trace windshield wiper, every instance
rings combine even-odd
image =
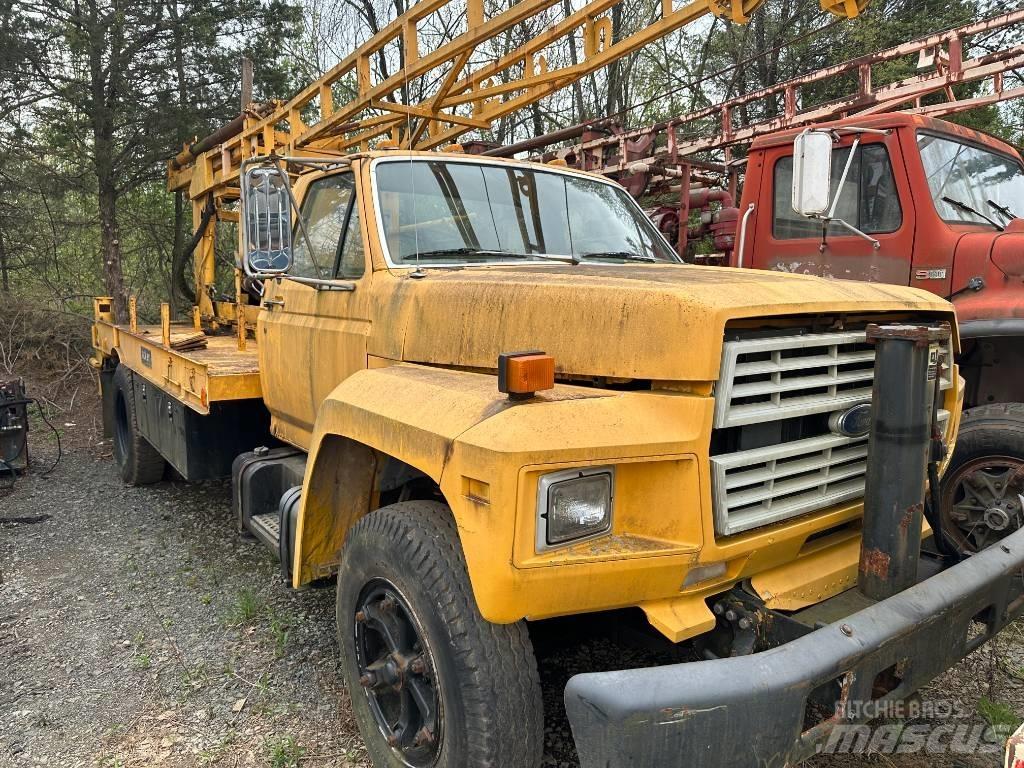
[[[645,255],[627,251],[597,251],[593,252],[588,252],[581,255],[583,259],[592,258],[618,258],[628,261],[632,261],[648,263],[655,263],[659,260],[649,255]]]
[[[431,250],[415,253],[405,254],[402,256],[403,264],[409,264],[414,262],[419,259],[432,260],[442,259],[452,257],[481,255],[485,256],[489,253],[476,248],[466,247],[454,247],[448,248]]]
[[[1018,218],[1008,207],[1001,205],[990,199],[986,200],[986,202],[989,206],[1006,217],[1010,221]]]
[[[571,256],[560,256],[536,253],[525,253],[483,249],[467,247],[440,249],[408,254],[403,256],[403,265],[414,264],[418,260],[436,260],[454,257],[473,257],[531,259],[554,261],[565,263],[578,263],[578,259]]]
[[[579,257],[572,255],[566,255],[566,256],[541,253],[507,252],[495,252],[507,257],[526,259],[535,259],[551,261],[562,263],[579,264]]]
[[[941,200],[965,212],[971,213],[983,219],[992,225],[999,231],[1003,231],[1005,228],[993,219],[977,210],[973,207],[959,200],[945,195]]]

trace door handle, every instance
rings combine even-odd
[[[273,306],[277,306],[284,307],[284,299],[265,299],[263,302],[263,306],[268,309],[272,309]]]

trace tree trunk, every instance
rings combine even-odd
[[[112,180],[101,176],[99,180],[99,212],[101,236],[101,252],[103,256],[103,271],[105,290],[113,299],[115,319],[118,323],[127,321],[127,297],[124,285],[120,244],[118,231],[116,206],[118,196]]]
[[[188,254],[183,253],[187,241],[185,235],[185,209],[183,191],[175,192],[173,243],[171,259],[170,282],[171,308],[175,311],[187,311],[196,300],[192,275],[186,276],[185,271],[188,264]],[[184,124],[184,117],[188,112],[189,106],[184,59],[184,38],[175,3],[168,3],[168,11],[174,25],[174,49],[173,54],[176,79],[178,104],[177,146],[184,145],[189,135],[191,126]]]
[[[10,289],[8,265],[8,261],[3,233],[3,229],[0,229],[0,289],[5,293],[9,293]]]
[[[175,195],[173,242],[171,272],[170,278],[171,304],[176,311],[185,311],[194,304],[196,299],[191,280],[192,275],[186,275],[189,254],[185,253],[186,240],[185,235],[185,210],[183,193],[179,190]]]

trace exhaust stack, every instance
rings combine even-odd
[[[944,324],[934,326],[869,324],[866,330],[868,342],[876,347],[864,506],[863,531],[857,586],[865,596],[875,600],[888,598],[916,583],[921,544],[927,465],[929,456],[934,386],[934,377],[939,375],[937,345],[950,337],[950,327]]]

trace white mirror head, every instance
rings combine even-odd
[[[241,205],[243,217],[243,263],[249,275],[287,273],[292,261],[292,242],[291,207],[289,189],[290,180],[277,168],[259,164],[246,170],[241,188]]]
[[[831,163],[833,146],[832,133],[810,129],[799,134],[794,142],[792,190],[792,207],[795,213],[808,217],[817,217],[829,211],[830,200]]]

